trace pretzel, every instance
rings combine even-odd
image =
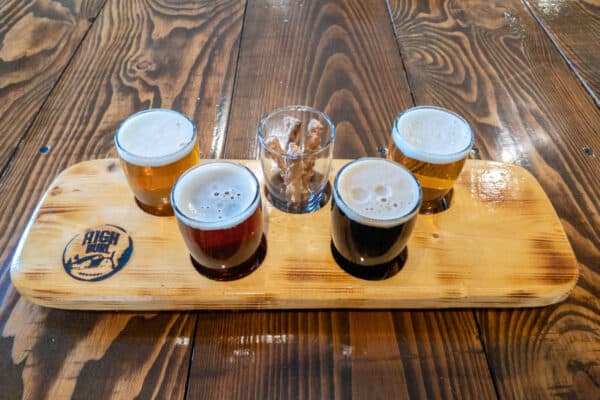
[[[266,140],[267,147],[275,153],[273,156],[278,166],[280,175],[284,183],[286,200],[291,203],[297,203],[308,199],[310,194],[309,185],[314,174],[313,170],[317,156],[309,156],[303,157],[304,154],[312,152],[318,149],[321,145],[321,139],[324,132],[324,127],[318,120],[312,119],[308,125],[308,131],[303,135],[300,134],[302,125],[300,120],[290,116],[284,116],[284,122],[287,138],[286,150],[284,151],[279,138],[277,137],[272,137]]]
[[[294,143],[300,146],[300,135],[299,135],[302,124],[300,120],[294,117],[290,116],[284,116],[283,121],[284,127],[287,132],[286,135],[288,138],[287,146],[288,150],[291,143]]]
[[[323,125],[317,119],[311,119],[308,124],[308,131],[306,135],[305,142],[304,153],[308,153],[319,149],[321,145],[322,136],[325,130]],[[307,188],[314,174],[314,166],[317,156],[309,156],[304,158],[303,163],[303,173],[302,178],[304,186]]]
[[[295,203],[302,201],[303,198],[307,191],[303,184],[303,166],[301,157],[303,153],[300,147],[293,142],[288,145],[287,154],[295,158],[286,158],[287,167],[282,176],[285,187],[286,199],[288,202]]]
[[[281,172],[286,169],[286,165],[284,159],[280,154],[284,154],[284,151],[278,138],[276,137],[271,137],[266,140],[267,147],[275,153],[273,156]]]

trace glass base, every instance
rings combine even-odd
[[[453,195],[453,189],[450,189],[447,193],[440,197],[436,199],[425,201],[423,201],[419,211],[420,214],[435,214],[446,210],[450,208],[451,203]]]
[[[284,212],[297,214],[310,213],[318,210],[327,204],[331,195],[331,186],[328,181],[324,189],[321,193],[316,195],[310,200],[306,202],[295,203],[291,203],[280,200],[274,195],[270,193],[266,186],[265,188],[265,196],[274,207]]]
[[[407,248],[405,247],[401,254],[393,260],[387,263],[370,266],[361,265],[350,262],[339,253],[332,242],[330,245],[332,254],[337,264],[346,272],[356,277],[367,280],[382,280],[390,278],[398,273],[403,267],[407,258]]]
[[[173,216],[174,212],[171,205],[165,205],[160,207],[156,207],[144,204],[135,197],[135,201],[139,208],[148,213],[152,215],[159,216]]]
[[[229,281],[239,279],[248,275],[258,268],[264,260],[266,256],[267,248],[266,238],[263,234],[258,248],[254,254],[245,262],[236,266],[220,269],[210,268],[199,264],[191,255],[190,258],[193,266],[200,274],[210,279],[218,281]]]

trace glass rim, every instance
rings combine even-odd
[[[361,157],[346,164],[338,171],[335,177],[333,185],[332,195],[336,202],[342,203],[344,207],[348,209],[352,215],[348,215],[349,218],[360,223],[357,219],[351,217],[359,216],[360,221],[361,220],[367,221],[366,225],[373,223],[369,226],[380,228],[389,228],[406,222],[413,218],[418,213],[422,203],[423,195],[422,186],[414,174],[401,164],[389,159],[374,157]],[[338,190],[339,178],[342,174],[344,170],[353,165],[360,162],[368,161],[369,160],[378,161],[390,163],[402,169],[409,175],[416,185],[418,189],[418,200],[412,209],[400,217],[392,218],[382,218],[378,219],[365,216],[357,212],[344,201]]]
[[[152,108],[144,110],[138,111],[130,115],[120,123],[114,135],[114,141],[120,158],[125,159],[120,153],[127,155],[129,157],[141,160],[144,164],[137,163],[126,160],[128,163],[140,166],[158,167],[170,164],[179,160],[181,158],[178,158],[174,161],[162,162],[165,160],[171,160],[176,155],[180,153],[182,158],[195,148],[191,144],[197,141],[197,128],[193,121],[186,115],[176,110],[165,108]],[[185,146],[170,153],[160,156],[147,156],[139,155],[125,149],[121,144],[119,140],[119,135],[124,125],[131,120],[144,114],[148,113],[157,112],[168,112],[177,114],[187,120],[192,128],[192,135],[189,140],[185,143]]]
[[[414,106],[403,111],[394,119],[392,134],[392,139],[397,148],[401,148],[395,138],[399,135],[394,132],[399,132],[399,128],[398,126],[402,117],[409,113],[423,109],[430,109],[440,111],[453,116],[457,118],[463,122],[467,128],[470,135],[470,139],[468,144],[464,148],[459,151],[443,155],[442,156],[455,160],[441,163],[437,162],[424,161],[434,164],[448,164],[459,160],[467,156],[474,143],[475,136],[472,128],[466,119],[457,113],[453,111],[441,107],[430,105],[423,105],[419,106]],[[423,154],[427,157],[430,156],[434,158],[441,156],[438,154],[429,152],[418,149],[418,153]],[[414,150],[415,146],[407,142],[403,142],[408,147]],[[457,158],[452,156],[462,156]]]
[[[329,116],[313,107],[300,105],[293,105],[291,106],[281,107],[270,112],[261,119],[258,125],[257,137],[262,148],[269,152],[278,156],[290,159],[300,159],[309,156],[314,156],[326,150],[333,144],[336,132],[335,126]],[[267,146],[263,132],[266,124],[269,119],[276,115],[287,111],[298,111],[311,112],[318,115],[326,121],[330,131],[328,139],[326,143],[322,143],[318,149],[297,155],[292,155],[285,152],[281,152],[270,148]]]
[[[178,177],[171,190],[170,196],[170,200],[175,216],[189,227],[200,230],[227,230],[244,222],[253,215],[254,211],[259,205],[261,197],[261,193],[260,183],[254,173],[246,166],[240,163],[224,160],[205,160],[200,163],[190,168]],[[181,183],[186,176],[195,170],[217,164],[227,164],[242,169],[252,177],[255,184],[255,194],[250,204],[238,213],[222,221],[208,221],[197,218],[190,217],[182,212],[175,200],[175,194],[177,186]],[[249,214],[247,218],[237,221],[237,219],[247,213],[251,208],[253,212]],[[205,225],[201,229],[194,226],[200,224]],[[236,223],[222,223],[234,220]]]

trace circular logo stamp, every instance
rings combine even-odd
[[[133,242],[131,238],[123,228],[113,225],[105,224],[87,230],[73,237],[66,246],[63,253],[63,265],[67,273],[75,279],[85,281],[98,281],[106,279],[119,271],[127,264],[133,251]]]

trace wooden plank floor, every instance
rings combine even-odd
[[[0,398],[80,398],[88,396],[122,398],[265,398],[600,398],[600,301],[600,212],[600,111],[597,105],[598,48],[593,36],[598,19],[597,4],[590,0],[527,2],[380,0],[277,1],[249,0],[168,2],[164,1],[72,0],[41,2],[8,0],[0,3],[0,220],[4,229],[0,241]],[[476,131],[476,148],[471,156],[523,165],[537,177],[556,208],[580,264],[580,280],[570,299],[557,306],[528,310],[416,312],[404,311],[350,312],[342,311],[286,312],[116,313],[70,312],[40,308],[19,297],[9,281],[8,265],[16,243],[41,194],[60,170],[78,161],[114,155],[112,135],[119,122],[133,111],[150,107],[172,107],[189,115],[198,124],[201,149],[206,158],[256,158],[255,128],[261,116],[276,107],[295,103],[313,105],[330,115],[337,126],[336,157],[374,155],[387,141],[393,119],[401,110],[416,104],[437,104],[457,111],[466,117]]]

